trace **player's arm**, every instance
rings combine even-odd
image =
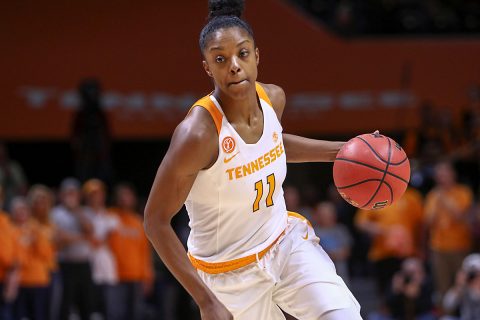
[[[287,162],[291,163],[312,162],[333,162],[338,152],[345,142],[331,141],[310,139],[294,135],[283,133],[283,140],[287,158]]]
[[[334,161],[338,152],[345,142],[320,140],[312,139],[285,133],[283,133],[283,140],[287,158],[287,162],[293,163],[308,162],[329,162]],[[286,98],[285,93],[281,87],[271,84],[262,84],[272,103],[274,109],[280,122],[282,117],[286,102]]]
[[[186,251],[171,226],[171,219],[182,207],[199,171],[210,166],[215,160],[218,155],[218,138],[214,123],[207,111],[199,107],[194,109],[176,129],[173,135],[170,146],[158,170],[146,204],[145,213],[145,228],[146,234],[161,259],[176,278],[191,295],[200,308],[202,315],[202,319],[232,319],[230,314],[203,282],[200,278],[187,257]]]

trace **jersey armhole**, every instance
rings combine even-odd
[[[221,129],[223,116],[221,113],[210,98],[210,95],[208,95],[199,100],[195,103],[193,105],[190,109],[187,115],[191,112],[194,107],[198,106],[202,107],[207,110],[210,114],[215,124],[217,131],[218,135],[220,135],[220,131]]]
[[[256,83],[256,90],[258,95],[260,99],[264,100],[269,105],[273,108],[273,106],[264,88],[257,82]]]

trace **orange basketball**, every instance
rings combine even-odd
[[[409,161],[404,151],[399,144],[390,138],[376,132],[374,133],[360,135],[350,140],[340,149],[334,162],[333,171],[334,182],[337,189],[343,198],[352,205],[364,209],[379,209],[392,204],[402,196],[408,186],[410,175],[410,166]]]

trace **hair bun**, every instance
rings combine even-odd
[[[240,18],[243,12],[244,8],[244,0],[209,0],[209,14],[208,19],[211,19],[215,17],[222,16],[236,16]]]

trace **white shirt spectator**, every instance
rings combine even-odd
[[[87,208],[88,215],[91,219],[93,230],[95,240],[99,242],[98,246],[94,247],[92,255],[92,273],[94,284],[107,284],[112,285],[118,283],[118,276],[115,259],[109,247],[107,242],[109,234],[119,227],[120,223],[117,217],[106,210],[95,212],[91,209]]]

